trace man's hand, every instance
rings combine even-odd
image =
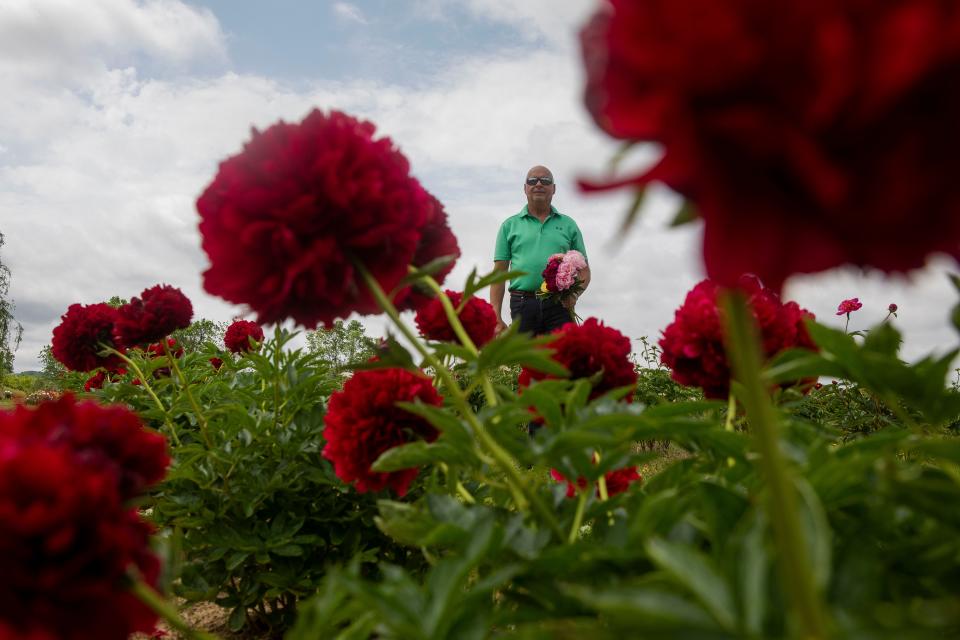
[[[495,330],[495,334],[498,334],[504,331],[508,328],[501,318],[498,317],[496,326]]]
[[[574,309],[578,299],[578,296],[574,295],[564,297],[560,300],[563,307],[569,310],[573,310]]]

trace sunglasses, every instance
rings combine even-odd
[[[553,184],[553,178],[547,176],[545,177],[531,177],[526,179],[526,185],[531,186],[535,186],[538,182],[545,186],[549,186]]]

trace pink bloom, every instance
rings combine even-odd
[[[575,250],[570,250],[563,255],[563,258],[557,272],[556,281],[558,289],[562,291],[568,290],[574,285],[579,271],[587,266],[584,256],[579,252]]]
[[[863,307],[858,298],[851,299],[843,300],[838,307],[837,316],[851,313]]]

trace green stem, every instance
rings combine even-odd
[[[796,496],[787,464],[780,449],[778,419],[761,376],[762,363],[758,335],[755,322],[743,296],[735,292],[725,292],[722,297],[728,356],[732,361],[733,372],[744,387],[743,402],[760,456],[759,463],[767,482],[768,490],[768,509],[771,516],[778,553],[780,571],[785,593],[789,594],[788,604],[793,610],[793,617],[803,639],[821,639],[827,637],[827,622],[810,567],[807,548],[801,535],[802,528],[796,505]]]
[[[185,376],[178,366],[176,359],[171,352],[166,339],[161,339],[161,343],[167,356],[171,366],[182,386],[194,411],[204,441],[208,449],[212,449],[213,445],[210,438],[205,417],[194,397]]]
[[[476,499],[472,495],[460,481],[456,479],[456,490],[459,495],[469,504],[476,504]]]
[[[397,310],[377,282],[361,262],[354,262],[355,266],[378,303],[409,342],[442,379],[456,407],[470,425],[477,438],[488,451],[504,473],[518,508],[523,511],[530,505],[534,510],[561,540],[565,535],[554,514],[535,492],[529,489],[520,474],[516,463],[510,455],[489,433],[473,411],[449,370],[441,365],[433,353],[429,351],[402,321]]]
[[[478,356],[479,351],[460,321],[458,310],[454,308],[449,298],[434,279],[430,276],[426,276],[422,279],[437,296],[448,320],[455,334],[467,350],[474,356]],[[494,389],[485,371],[481,371],[479,375],[489,407],[498,405],[498,399]]]
[[[280,377],[281,373],[280,364],[280,326],[275,326],[273,351],[274,377],[274,432],[279,431],[280,413]]]
[[[133,584],[131,590],[137,598],[166,621],[173,629],[189,640],[219,640],[218,636],[201,631],[192,629],[180,616],[175,607],[168,602],[156,591],[138,578]]]
[[[588,484],[587,487],[578,490],[578,502],[574,518],[567,540],[567,544],[572,544],[578,539],[580,527],[581,527],[587,501],[592,485]]]
[[[146,390],[164,417],[164,421],[168,427],[175,445],[179,446],[180,442],[175,428],[170,418],[168,410],[164,406],[147,381],[143,373],[135,363],[125,355],[112,347],[105,346],[105,351],[117,356],[127,364],[136,375],[141,382],[141,386]]]
[[[729,393],[727,412],[725,423],[725,431],[734,431],[734,422],[736,410],[736,399],[732,389]]]

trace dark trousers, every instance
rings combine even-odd
[[[510,299],[511,320],[520,323],[520,330],[536,335],[547,334],[572,320],[570,312],[558,302],[538,298],[530,294],[518,295],[511,292]],[[527,432],[532,437],[543,426],[540,420],[528,423]]]
[[[540,335],[549,333],[572,320],[570,312],[558,302],[539,298],[532,294],[525,292],[521,295],[511,292],[510,297],[510,310],[512,322],[520,322],[519,330],[536,335]]]

